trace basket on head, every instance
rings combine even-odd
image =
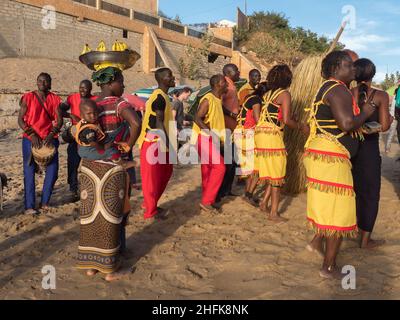
[[[40,169],[42,169],[46,168],[49,163],[51,162],[54,157],[56,152],[56,148],[52,145],[46,146],[48,145],[43,145],[42,147],[38,148],[32,147],[32,155],[33,159]]]

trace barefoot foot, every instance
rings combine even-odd
[[[327,279],[334,280],[342,280],[343,278],[343,276],[340,270],[337,266],[332,266],[328,267],[323,267],[320,271],[319,273],[320,277]]]
[[[268,218],[268,220],[273,222],[276,223],[285,223],[289,221],[289,220],[278,215],[269,215]]]
[[[384,240],[377,240],[369,239],[366,245],[365,243],[361,245],[361,249],[373,249],[382,246],[386,244],[386,241]]]
[[[125,272],[121,271],[117,271],[119,272],[110,273],[112,274],[107,274],[105,278],[106,281],[111,282],[115,281],[120,280],[124,277],[125,277],[130,273],[126,271]]]
[[[91,277],[97,274],[98,272],[98,270],[92,269],[90,270],[89,270],[86,272],[87,276]]]

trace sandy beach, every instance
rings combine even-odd
[[[79,203],[69,203],[65,195],[68,191],[66,172],[66,145],[60,146],[60,172],[51,203],[54,207],[46,214],[36,217],[23,215],[23,186],[21,144],[18,131],[8,129],[0,138],[1,170],[11,179],[5,191],[5,206],[0,218],[0,299],[277,299],[400,299],[400,189],[400,164],[395,162],[400,150],[399,146],[394,142],[390,154],[383,156],[382,186],[380,211],[375,230],[375,237],[387,239],[387,244],[379,249],[368,251],[359,250],[356,241],[345,240],[339,258],[339,265],[353,265],[357,270],[357,290],[343,290],[340,283],[324,280],[317,275],[322,259],[304,249],[313,234],[305,227],[306,194],[295,197],[284,196],[280,208],[289,223],[276,225],[268,222],[265,215],[238,198],[224,204],[222,213],[216,216],[199,212],[198,205],[201,193],[200,185],[201,181],[199,166],[175,167],[173,177],[161,202],[162,206],[169,209],[169,218],[164,221],[144,221],[140,205],[142,198],[141,191],[135,191],[131,199],[132,210],[127,232],[128,251],[125,255],[124,268],[133,271],[122,280],[108,284],[102,275],[89,278],[75,267],[79,234]],[[56,290],[43,290],[41,268],[47,264],[56,268]],[[40,186],[44,177],[37,177],[37,181]]]

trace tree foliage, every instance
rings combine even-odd
[[[292,65],[299,61],[307,55],[319,54],[327,51],[330,46],[330,42],[327,38],[309,30],[299,27],[294,28],[290,26],[288,17],[281,13],[259,11],[252,14],[249,18],[249,30],[235,28],[234,33],[234,39],[239,46],[245,46],[249,49],[257,53],[258,57],[268,62],[278,61],[287,63]],[[257,41],[260,37],[267,42]],[[342,49],[343,47],[340,43],[337,48]]]
[[[392,87],[396,85],[400,80],[400,72],[398,71],[395,73],[386,74],[384,81],[379,85],[381,86],[383,90],[387,90]]]
[[[208,57],[211,52],[210,49],[214,36],[211,34],[205,34],[201,40],[201,45],[198,49],[190,45],[185,46],[185,54],[184,58],[179,58],[179,71],[182,76],[188,78],[192,80],[196,80],[204,78],[208,78],[209,74],[208,73]]]

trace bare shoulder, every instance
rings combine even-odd
[[[352,91],[351,91],[342,85],[338,85],[338,86],[333,87],[326,93],[324,101],[327,102],[334,100],[334,101],[345,100],[345,101],[352,100],[353,96]]]

